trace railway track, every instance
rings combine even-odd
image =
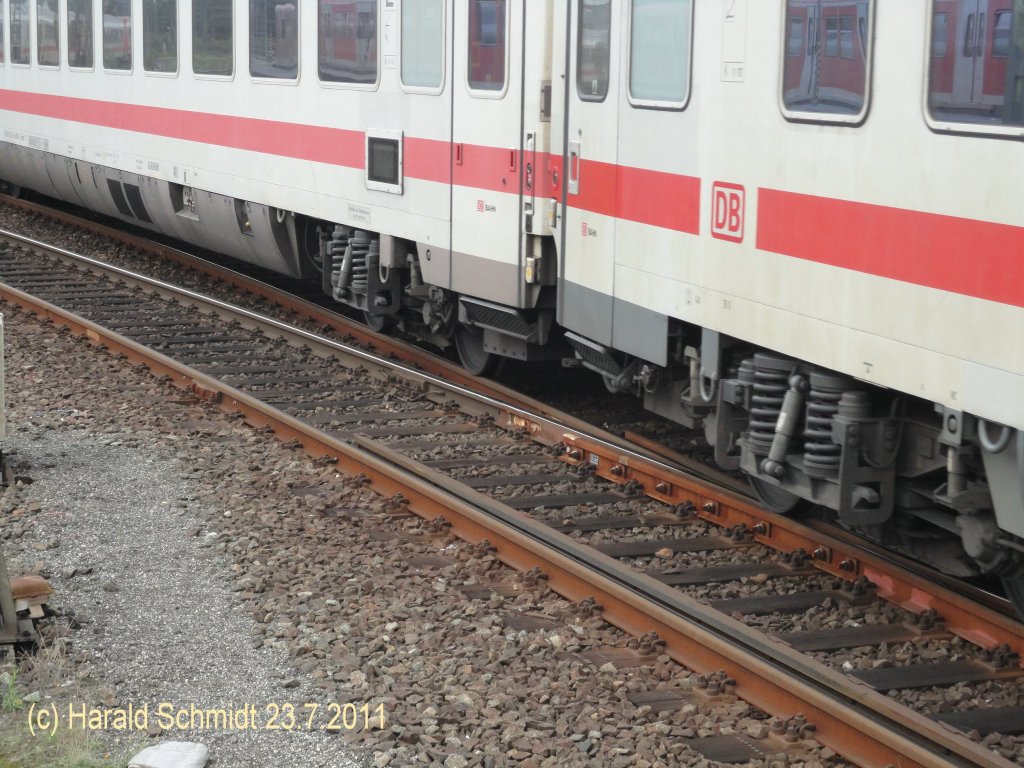
[[[591,659],[595,664],[636,665],[666,653],[703,676],[704,684],[684,695],[669,689],[638,704],[666,710],[734,692],[781,719],[756,744],[737,736],[691,746],[714,759],[748,759],[760,752],[784,751],[810,735],[861,765],[1012,765],[967,733],[1013,733],[1024,726],[1022,703],[931,718],[890,693],[961,686],[1019,686],[1024,630],[1018,623],[842,540],[776,516],[646,451],[553,413],[505,401],[495,389],[481,394],[470,379],[458,383],[253,313],[6,233],[0,255],[1,296],[174,379],[198,395],[334,462],[347,474],[362,475],[398,514],[415,513],[466,540],[494,548],[497,557],[637,637],[634,649],[609,649]],[[922,650],[910,663],[874,666],[850,649],[914,645]],[[857,623],[857,614],[885,600],[887,622]],[[956,643],[956,657],[944,662],[926,661],[932,648]]]

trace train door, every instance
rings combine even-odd
[[[566,157],[565,176],[566,192],[563,222],[563,279],[559,303],[559,319],[562,325],[602,344],[612,344],[613,314],[614,261],[617,204],[619,80],[612,73],[620,72],[619,53],[621,35],[619,6],[610,0],[570,0],[569,69],[564,84],[568,90],[565,145]]]
[[[528,5],[539,6],[544,4],[523,0],[472,0],[454,3],[453,49],[452,188],[451,289],[509,306],[522,306],[525,291],[522,277],[520,237],[523,75],[524,30]]]
[[[985,55],[988,40],[986,34],[989,19],[988,0],[962,0],[958,3],[957,16],[957,34],[954,38],[955,50],[952,105],[956,108],[977,108],[981,106],[984,85]]]

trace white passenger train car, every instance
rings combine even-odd
[[[649,408],[685,424],[703,426],[721,464],[747,472],[761,497],[783,511],[802,499],[831,510],[843,523],[906,549],[954,573],[999,573],[1024,603],[1024,248],[1024,216],[1016,192],[1024,167],[1024,0],[445,0],[3,0],[0,175],[10,187],[38,190],[294,276],[316,278],[336,300],[362,310],[373,327],[401,326],[443,346],[454,342],[468,368],[483,372],[501,356],[529,360],[574,356],[617,390],[641,395]]]

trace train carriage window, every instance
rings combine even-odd
[[[330,82],[372,85],[377,82],[378,66],[378,33],[377,28],[378,0],[318,0],[318,66],[319,76],[322,81]]]
[[[928,82],[928,108],[931,119],[940,123],[963,125],[968,131],[999,133],[1005,128],[1013,128],[1013,135],[1019,135],[1019,127],[1024,126],[1024,0],[932,0],[932,52]],[[939,36],[945,37],[946,43],[940,45]],[[956,45],[947,44],[951,40],[957,41]],[[946,17],[940,24],[939,16]]]
[[[994,15],[994,24],[992,50],[992,56],[995,58],[1008,58],[1010,47],[1010,37],[1012,18],[1012,13],[1008,10],[997,11]]]
[[[441,87],[444,75],[444,0],[418,0],[414,2],[404,2],[401,6],[401,81],[404,86],[434,89]]]
[[[840,53],[841,57],[851,60],[855,60],[854,24],[852,15],[844,15],[840,17]],[[866,25],[862,25],[862,29],[866,29]],[[861,50],[867,51],[862,45]]]
[[[68,62],[70,67],[91,69],[94,63],[93,14],[93,5],[92,0],[66,0],[67,29],[68,45]]]
[[[0,64],[5,63],[5,40],[4,36],[5,28],[5,13],[4,0],[0,0]]]
[[[789,29],[787,35],[787,57],[799,57],[804,55],[804,18],[793,17],[789,21]]]
[[[949,46],[949,38],[948,13],[936,13],[933,18],[932,29],[931,54],[933,58],[944,58],[947,54]]]
[[[471,0],[469,14],[469,48],[468,79],[470,88],[485,91],[501,91],[505,88],[507,49],[507,0]]]
[[[178,67],[177,0],[144,0],[142,8],[143,28],[143,63],[145,71],[152,72],[177,73]]]
[[[587,101],[603,101],[608,93],[610,74],[611,10],[611,0],[579,0],[579,31],[577,45],[577,89],[580,99]]]
[[[31,63],[30,24],[30,0],[10,0],[9,8],[10,14],[10,59],[12,63],[27,65]]]
[[[784,49],[787,53],[783,62],[781,91],[784,115],[791,119],[826,122],[859,123],[866,113],[869,97],[872,17],[875,0],[787,0]],[[806,46],[791,38],[797,29],[802,38],[806,29]]]
[[[109,70],[122,70],[126,71],[132,69],[132,7],[131,0],[103,0],[103,66]]]
[[[192,68],[194,74],[230,77],[233,73],[234,54],[233,43],[233,13],[231,0],[203,0],[192,4]]]
[[[279,0],[249,0],[250,17],[249,38],[250,43],[249,68],[251,77],[260,78],[294,80],[298,78],[298,0],[283,3]]]
[[[629,98],[634,106],[677,108],[683,107],[688,99],[690,83],[691,37],[693,7],[692,0],[632,0],[630,22]]]
[[[829,57],[835,57],[839,55],[839,17],[832,16],[826,19],[825,38],[826,42],[825,49],[825,55]]]
[[[57,0],[37,0],[36,7],[36,32],[37,62],[39,66],[58,67],[60,63],[59,56],[59,43],[58,4]]]

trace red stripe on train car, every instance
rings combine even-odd
[[[1024,308],[1024,228],[1016,226],[760,188],[757,236],[758,249],[886,278]]]
[[[110,128],[307,160],[354,168],[364,168],[364,153],[363,132],[352,131],[251,118],[247,118],[174,109],[7,90],[0,90],[0,109]]]
[[[582,160],[580,168],[580,195],[569,195],[568,206],[604,215],[696,235],[700,233],[700,212],[701,182],[699,178],[631,167],[621,166],[590,160]]]
[[[451,146],[449,142],[440,140],[417,138],[405,136],[403,147],[404,171],[405,176],[423,180],[447,184],[451,184]]]
[[[251,118],[0,89],[0,109],[55,119],[357,169],[365,168],[364,132]],[[585,160],[582,168],[581,195],[570,198],[570,204],[587,211],[693,234],[699,234],[701,180],[697,178]],[[518,195],[521,191],[524,154],[511,149],[463,144],[461,162],[451,166],[452,150],[446,141],[406,137],[404,152],[405,176],[417,179]],[[561,157],[537,155],[543,167],[533,168],[534,196],[546,197],[558,194],[551,177],[561,169]]]

